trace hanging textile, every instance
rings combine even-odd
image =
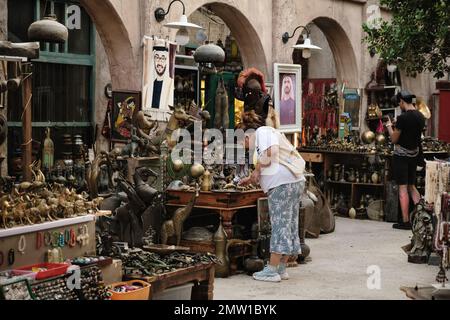
[[[426,203],[430,204],[434,204],[436,214],[441,211],[441,197],[442,193],[447,192],[449,188],[450,166],[450,162],[438,161],[426,161],[426,170],[425,193],[425,199]]]

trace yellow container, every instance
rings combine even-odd
[[[116,283],[111,285],[112,289],[108,291],[112,294],[111,299],[114,300],[150,300],[150,290],[151,286],[149,283],[139,280],[134,280],[132,281]],[[122,293],[113,291],[115,290],[113,289],[120,286],[142,286],[142,288],[133,291],[127,292]]]

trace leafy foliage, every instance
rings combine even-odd
[[[374,28],[367,24],[363,24],[363,29],[366,33],[364,40],[368,45],[369,49],[374,50],[387,62],[394,62],[408,74],[414,76],[418,73],[426,71],[433,72],[436,78],[441,78],[450,71],[450,0],[380,0],[380,4],[388,8],[393,18],[389,21],[381,20],[379,28]]]

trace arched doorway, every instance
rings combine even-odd
[[[313,19],[306,25],[312,42],[323,49],[319,51],[314,51],[312,56],[308,59],[303,59],[301,50],[293,50],[293,62],[303,65],[303,125],[305,129],[303,133],[302,144],[307,145],[317,143],[321,136],[336,137],[342,133],[340,123],[343,111],[348,117],[348,129],[358,130],[362,124],[362,113],[361,94],[359,82],[358,61],[351,40],[339,22],[329,17],[320,16]],[[303,43],[303,35],[299,35],[298,43]]]
[[[242,57],[244,68],[253,67],[258,69],[267,76],[269,75],[269,70],[263,46],[258,33],[244,14],[236,8],[227,4],[215,2],[213,2],[202,5],[214,13],[224,21],[235,38],[240,50]],[[200,8],[193,8],[191,13],[199,9]]]
[[[108,56],[113,88],[118,89],[124,89],[141,90],[141,81],[140,77],[134,77],[129,74],[138,74],[138,64],[132,50],[132,46],[127,29],[120,16],[113,5],[110,0],[80,0],[80,2],[90,16],[96,27],[105,49]]]
[[[337,21],[328,17],[318,17],[313,19],[309,25],[317,26],[323,34],[327,41],[327,45],[331,50],[334,61],[334,66],[335,70],[330,72],[331,74],[335,74],[338,82],[343,83],[345,82],[348,87],[358,88],[359,80],[358,65],[354,49],[350,40],[345,31]],[[309,68],[315,67],[310,65]],[[322,66],[314,66],[320,68]]]

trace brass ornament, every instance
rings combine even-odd
[[[205,168],[200,164],[193,164],[191,168],[191,176],[195,179],[200,178],[205,172]]]
[[[367,131],[366,131],[362,134],[361,139],[365,144],[371,144],[375,141],[376,137],[374,132],[369,130]]]
[[[173,160],[173,168],[175,172],[179,172],[183,170],[184,168],[184,164],[182,160],[178,159],[177,160]]]

